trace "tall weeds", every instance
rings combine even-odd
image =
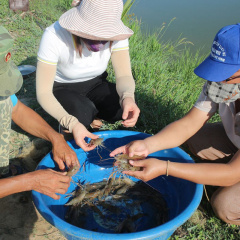
[[[123,8],[122,19],[125,19],[128,13],[135,1],[136,0],[127,0],[124,5]]]
[[[189,42],[184,38],[179,38],[172,42],[163,42],[163,37],[166,32],[174,22],[173,18],[169,24],[162,24],[159,29],[153,34],[141,33],[141,22],[133,16],[129,16],[129,12],[135,0],[127,0],[124,5],[124,10],[122,16],[123,21],[134,31],[134,35],[129,40],[130,47],[131,63],[133,75],[136,81],[136,101],[141,110],[141,115],[135,129],[139,131],[151,133],[156,133],[167,124],[182,116],[189,110],[196,99],[201,89],[202,81],[194,75],[193,70],[203,58],[198,54],[192,55],[188,48]],[[30,2],[30,11],[24,14],[16,13],[9,10],[8,5],[8,0],[1,0],[1,6],[3,15],[0,21],[7,29],[11,31],[15,39],[14,60],[16,64],[36,64],[36,57],[39,44],[44,28],[48,26],[58,19],[64,11],[70,9],[72,0],[35,0]],[[113,70],[111,64],[109,64],[108,72],[110,81],[115,81]],[[28,93],[33,92],[33,97],[35,94],[35,90],[32,86]],[[27,94],[22,89],[19,94]],[[23,87],[28,88],[29,84]]]

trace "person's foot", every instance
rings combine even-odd
[[[90,126],[94,131],[98,131],[102,126],[103,124],[101,120],[99,119],[94,119],[92,123],[91,122]]]
[[[72,140],[74,138],[72,133],[69,132],[69,130],[63,127],[59,124],[59,133],[63,135],[65,140],[68,141],[68,140]]]
[[[0,174],[0,179],[6,178],[19,175],[23,173],[23,170],[21,166],[13,164],[10,164],[9,167],[9,172],[5,174]]]

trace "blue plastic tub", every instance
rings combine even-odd
[[[167,203],[169,210],[169,220],[160,226],[143,231],[132,233],[123,233],[119,234],[94,232],[79,228],[68,223],[64,220],[67,208],[63,205],[70,200],[63,194],[59,200],[55,200],[47,196],[34,191],[32,193],[34,203],[36,207],[41,214],[47,221],[60,230],[63,235],[69,240],[90,239],[96,240],[101,239],[111,240],[116,239],[120,240],[141,239],[151,240],[152,239],[158,239],[165,240],[169,238],[178,227],[188,220],[197,208],[201,200],[203,191],[203,186],[185,180],[172,177],[161,176],[147,183],[159,191],[164,197]],[[118,130],[114,131],[105,131],[97,133],[100,137],[104,138],[104,144],[106,148],[99,148],[87,153],[77,146],[74,141],[68,143],[76,153],[81,165],[86,161],[85,171],[77,173],[72,179],[76,181],[80,179],[89,182],[98,182],[107,177],[111,174],[112,170],[113,159],[105,160],[109,158],[109,152],[120,146],[124,145],[134,140],[147,138],[150,135],[143,133],[131,131],[125,131]],[[153,153],[149,156],[161,159],[177,162],[194,162],[189,155],[179,148],[174,148]],[[57,170],[58,168],[52,159],[52,155],[50,152],[38,165],[37,169],[51,168]],[[72,192],[75,188],[77,184],[71,183],[68,193]],[[101,156],[105,161],[99,162]]]

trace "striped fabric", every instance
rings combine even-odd
[[[130,48],[128,47],[124,47],[120,48],[114,48],[112,51],[114,52],[124,50],[128,50]]]
[[[37,57],[37,61],[38,60],[45,63],[52,65],[57,65],[57,62],[53,62],[47,61],[39,57]]]
[[[121,20],[121,17],[123,9],[123,4],[122,0],[82,0],[78,6],[71,9],[62,15],[59,20],[60,25],[67,30],[72,33],[83,38],[94,40],[105,40],[109,41],[122,40],[128,38],[133,34],[132,30],[125,26]]]

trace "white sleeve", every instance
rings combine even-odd
[[[125,50],[129,49],[129,43],[128,39],[124,39],[124,40],[117,41],[113,41],[112,50],[113,51],[118,51]]]
[[[55,65],[57,65],[57,63],[59,59],[61,51],[61,45],[64,43],[61,43],[61,42],[57,35],[47,29],[46,29],[43,35],[41,40],[40,45],[38,52],[38,60],[48,64]]]
[[[194,107],[198,108],[198,109],[203,111],[206,112],[211,113],[215,113],[218,109],[219,105],[211,100],[205,93],[205,91],[204,91],[206,86],[206,82],[203,87],[202,91],[197,101],[195,102]]]

